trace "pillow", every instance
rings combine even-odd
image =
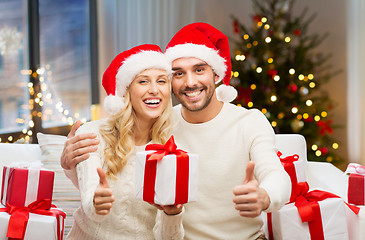
[[[78,189],[74,186],[70,180],[66,177],[60,164],[60,159],[64,146],[64,144],[67,139],[67,137],[59,135],[48,134],[38,133],[37,136],[41,151],[41,160],[44,165],[44,167],[55,172],[55,179],[53,195],[53,204],[65,211],[67,215],[65,223],[65,237],[70,229],[73,223],[73,213],[80,205],[80,197]]]
[[[15,162],[31,162],[40,161],[41,159],[41,151],[38,144],[27,144],[7,143],[0,143],[0,185],[2,181],[3,166],[8,165]]]

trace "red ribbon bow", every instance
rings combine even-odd
[[[324,240],[323,230],[322,225],[322,220],[321,216],[320,209],[318,202],[324,200],[328,198],[341,198],[336,195],[329,192],[318,190],[313,190],[309,192],[309,187],[307,182],[303,183],[298,183],[298,196],[296,200],[295,205],[302,220],[302,222],[308,222],[309,229],[312,240]],[[350,205],[345,202],[346,205],[357,215],[359,212],[360,208]]]
[[[10,216],[8,227],[7,236],[8,238],[12,238],[23,239],[25,234],[26,229],[29,218],[29,213],[32,213],[56,217],[57,221],[57,239],[62,240],[63,238],[63,222],[62,225],[62,232],[61,229],[60,221],[59,217],[61,216],[64,222],[66,215],[63,211],[56,209],[50,209],[49,205],[50,206],[55,207],[57,206],[51,205],[51,199],[41,199],[43,200],[38,200],[28,205],[28,207],[18,207],[10,205],[6,202],[6,208],[0,208],[0,212],[8,212]]]
[[[176,169],[177,169],[176,176],[176,183],[175,204],[182,204],[188,201],[189,172],[189,155],[184,151],[179,149],[178,150],[173,137],[172,135],[169,140],[164,145],[156,144],[150,144],[146,146],[145,150],[155,150],[155,152],[148,154],[146,158],[143,198],[146,201],[152,203],[154,202],[155,189],[157,162],[163,159],[167,155],[171,154],[176,155],[177,164]]]

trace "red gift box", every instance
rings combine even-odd
[[[345,173],[351,175],[349,176],[348,185],[348,202],[352,204],[361,205],[365,205],[365,166],[355,163],[350,163],[347,168],[345,172]]]
[[[27,207],[31,203],[35,201],[43,199],[47,199],[52,200],[54,177],[54,172],[44,169],[38,168],[34,168],[30,166],[24,167],[13,167],[5,166],[3,169],[2,190],[1,193],[1,203],[4,205],[8,204],[12,206],[19,207]]]
[[[364,202],[365,195],[364,190],[365,192],[365,176],[357,174],[350,174],[349,178],[348,187],[348,202],[352,204],[361,205],[365,205],[365,200]]]

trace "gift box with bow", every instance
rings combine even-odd
[[[350,163],[347,168],[345,172],[347,174],[349,174],[348,187],[348,193],[347,191],[348,198],[348,202],[352,204],[361,205],[365,205],[365,166],[361,166],[360,164],[352,163]]]
[[[163,205],[170,205],[183,204],[189,202],[196,201],[198,192],[198,155],[189,153],[179,149],[178,150],[173,138],[172,136],[166,143],[165,145],[155,144],[147,145],[144,152],[138,152],[136,155],[136,169],[135,173],[136,179],[135,183],[136,197],[147,202]]]
[[[27,207],[31,203],[35,201],[43,199],[47,199],[52,200],[54,177],[54,172],[41,168],[42,164],[39,162],[34,163],[18,163],[8,166],[4,166],[3,171],[3,175],[1,193],[1,204],[5,205],[8,204],[12,206],[19,207]]]
[[[17,207],[6,204],[7,207],[0,205],[0,239],[23,239],[27,240],[38,239],[46,239],[63,240],[64,222],[66,215],[62,210],[51,204],[51,200],[38,200],[30,204],[26,207]]]
[[[349,239],[349,235],[346,220],[346,216],[345,207],[348,207],[355,214],[359,214],[359,208],[354,206],[349,205],[336,195],[331,193],[319,190],[315,190],[309,191],[308,183],[305,182],[298,184],[298,190],[296,202],[287,204],[279,210],[279,211],[267,214],[267,218],[265,222],[267,233],[270,240],[293,239],[332,240],[344,240]]]
[[[305,161],[301,159],[298,158],[300,157],[296,154],[289,156],[283,157],[281,152],[279,151],[278,150],[277,154],[280,159],[282,165],[290,177],[291,181],[292,189],[289,203],[295,201],[296,197],[297,187],[298,183],[307,181],[306,180],[305,173]]]

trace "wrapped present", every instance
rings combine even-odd
[[[276,212],[268,213],[265,225],[266,230],[270,240],[289,239],[293,239],[332,240],[344,240],[349,239],[349,234],[346,219],[345,204],[349,207],[354,214],[359,214],[359,208],[347,204],[339,197],[331,193],[319,190],[315,190],[308,192],[309,186],[305,183],[301,183],[299,188],[301,192],[298,196],[295,203],[289,203]]]
[[[20,207],[27,206],[31,203],[37,200],[43,199],[47,199],[52,200],[53,187],[54,177],[54,172],[41,168],[41,162],[37,163],[16,163],[16,165],[4,166],[3,170],[3,174],[1,196],[1,204],[5,205],[9,204],[12,206]]]
[[[361,205],[365,205],[365,166],[361,166],[360,164],[352,163],[350,163],[347,168],[345,172],[347,174],[351,174],[349,175],[348,186],[348,202],[352,204]]]
[[[0,205],[0,239],[23,239],[27,240],[42,239],[47,239],[62,240],[64,232],[64,220],[66,215],[62,210],[55,207],[49,208],[50,200],[38,200],[28,205],[28,207],[15,207],[8,204],[5,206]]]
[[[306,181],[305,172],[305,161],[300,159],[298,155],[297,154],[290,156],[282,157],[282,154],[279,150],[277,154],[279,156],[281,163],[286,171],[290,177],[292,186],[292,190],[290,198],[290,202],[292,202],[296,200],[297,184],[300,182],[304,182]]]
[[[163,205],[183,204],[189,202],[196,201],[198,192],[198,156],[195,154],[188,153],[177,148],[172,136],[166,143],[165,145],[153,144],[147,145],[144,152],[138,152],[136,155],[136,179],[135,183],[136,197],[147,202]]]

